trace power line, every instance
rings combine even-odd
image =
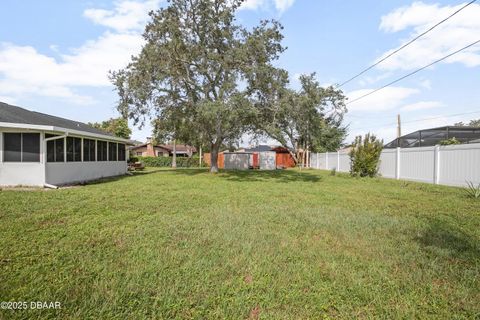
[[[414,38],[408,42],[392,52],[385,57],[380,60],[362,71],[356,75],[344,82],[337,86],[337,88],[339,88],[352,81],[365,73],[381,63],[390,57],[397,53],[428,33],[457,14],[464,9],[472,4],[478,0],[473,0],[468,3],[456,11],[427,30]]]
[[[434,117],[425,118],[407,121],[403,121],[402,120],[403,124],[408,123],[421,122],[431,120],[439,119],[447,117],[451,117],[463,115],[476,114],[480,113],[480,110],[477,110],[477,111],[461,113],[445,115]],[[375,127],[377,127],[394,125],[397,123],[395,122],[390,122],[392,123],[381,124]],[[369,129],[373,127],[371,126],[367,127],[359,128],[352,128],[355,130],[360,130]]]
[[[401,81],[402,80],[419,72],[434,65],[435,64],[440,62],[462,51],[479,43],[480,43],[480,39],[468,45],[437,60],[429,64],[399,78],[383,86],[363,95],[353,100],[346,103],[346,105],[348,105],[364,98],[383,89]]]

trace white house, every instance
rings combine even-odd
[[[127,171],[127,157],[126,146],[130,141],[116,137],[82,123],[41,113],[35,112],[0,102],[0,186],[55,186],[88,181],[106,177],[124,175]]]

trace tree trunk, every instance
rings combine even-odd
[[[211,161],[210,172],[213,173],[218,173],[218,155],[219,147],[213,144],[212,143],[211,150]]]
[[[202,159],[203,161],[202,156],[203,156],[202,153],[202,147],[200,144],[199,149],[199,166],[201,169],[202,165]]]
[[[177,166],[176,161],[176,139],[174,139],[173,142],[173,151],[172,168],[175,169],[176,169]]]

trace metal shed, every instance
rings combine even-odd
[[[247,170],[252,166],[251,162],[252,154],[250,153],[235,153],[231,152],[229,153],[225,152],[224,155],[224,168],[227,170]]]
[[[259,152],[259,164],[260,170],[276,170],[276,152],[270,151],[266,152]]]

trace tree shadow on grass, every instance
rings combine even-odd
[[[307,171],[300,172],[292,170],[276,170],[270,171],[248,170],[240,171],[242,170],[236,170],[228,171],[222,170],[214,176],[216,177],[230,181],[241,182],[277,182],[281,183],[296,182],[317,182],[321,180],[320,176],[310,173]],[[174,171],[176,174],[189,175],[193,176],[200,174],[205,174],[209,171],[202,169],[182,169]]]
[[[432,219],[427,227],[416,239],[425,251],[440,253],[443,255],[445,254],[453,258],[457,258],[471,262],[478,261],[480,258],[480,244],[475,238],[459,228],[439,219]]]

